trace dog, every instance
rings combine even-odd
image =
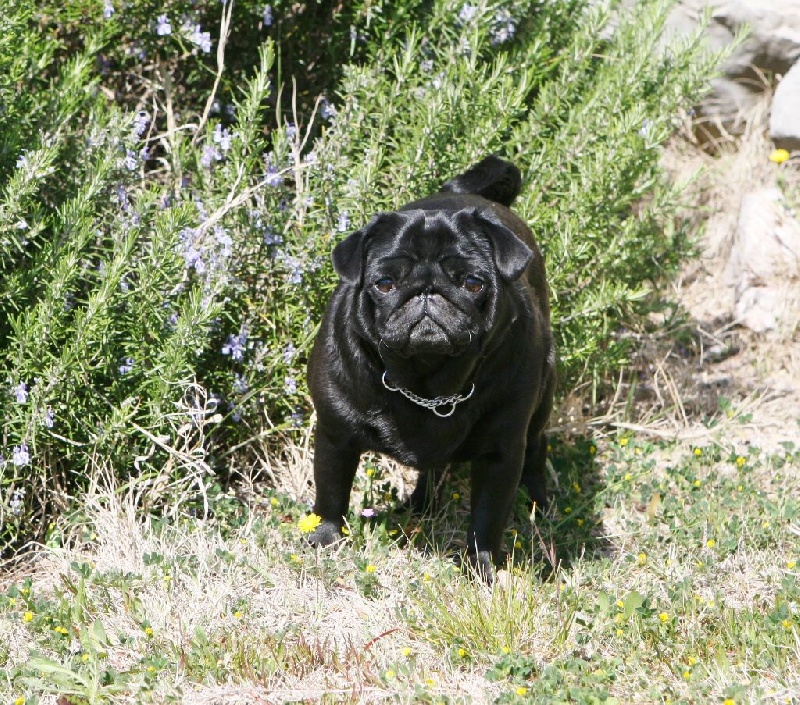
[[[314,467],[316,494],[313,512],[322,519],[308,540],[321,547],[339,541],[360,456],[366,450],[385,454],[421,471],[409,504],[419,509],[434,501],[435,480],[449,464],[471,463],[471,517],[466,540],[468,561],[491,583],[492,564],[500,565],[502,540],[520,481],[537,507],[547,507],[545,428],[551,411],[555,384],[555,355],[543,258],[528,226],[508,208],[522,187],[519,169],[499,157],[489,156],[442,186],[440,191],[392,212],[380,213],[333,248],[332,261],[340,280],[327,306],[309,358],[308,381],[317,416]]]

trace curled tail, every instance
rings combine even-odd
[[[521,185],[521,175],[519,170],[515,165],[496,156],[490,155],[471,167],[465,172],[447,182],[441,187],[441,191],[463,194],[474,194],[509,207],[520,191]]]

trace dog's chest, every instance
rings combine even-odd
[[[474,438],[474,423],[470,414],[456,410],[452,416],[444,418],[438,416],[428,409],[409,409],[402,413],[388,414],[384,411],[373,416],[370,426],[368,443],[370,449],[390,456],[407,465],[418,468],[425,468],[442,466],[451,462],[466,460],[471,442]]]

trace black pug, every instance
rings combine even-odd
[[[500,564],[502,538],[520,480],[540,509],[547,505],[545,426],[551,411],[555,382],[555,350],[550,326],[548,295],[543,259],[528,226],[508,208],[521,189],[520,171],[510,163],[491,155],[444,185],[439,192],[392,212],[381,213],[334,248],[332,260],[340,281],[328,305],[309,360],[309,383],[317,415],[314,470],[316,493],[314,511],[323,520],[309,538],[313,545],[326,545],[339,540],[360,455],[367,450],[384,453],[422,472],[409,502],[418,509],[430,502],[437,475],[450,463],[471,462],[471,519],[467,536],[467,557],[488,581],[492,579],[491,563]]]

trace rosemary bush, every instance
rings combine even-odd
[[[695,103],[716,62],[691,41],[657,52],[666,7],[649,4],[607,36],[610,8],[583,0],[354,2],[341,12],[337,3],[174,2],[70,0],[55,7],[45,0],[15,0],[0,22],[0,152],[0,416],[3,430],[0,466],[0,547],[8,551],[30,537],[43,538],[54,515],[70,506],[101,468],[124,483],[135,483],[148,507],[195,490],[200,497],[215,476],[253,465],[260,452],[308,422],[310,408],[304,385],[305,356],[335,276],[327,258],[334,242],[375,213],[422,195],[490,151],[510,156],[525,173],[525,186],[516,208],[532,225],[548,261],[564,388],[601,377],[625,359],[619,326],[635,324],[652,304],[652,283],[679,260],[682,242],[666,225],[675,197],[658,172],[659,147],[674,128],[678,111]]]

